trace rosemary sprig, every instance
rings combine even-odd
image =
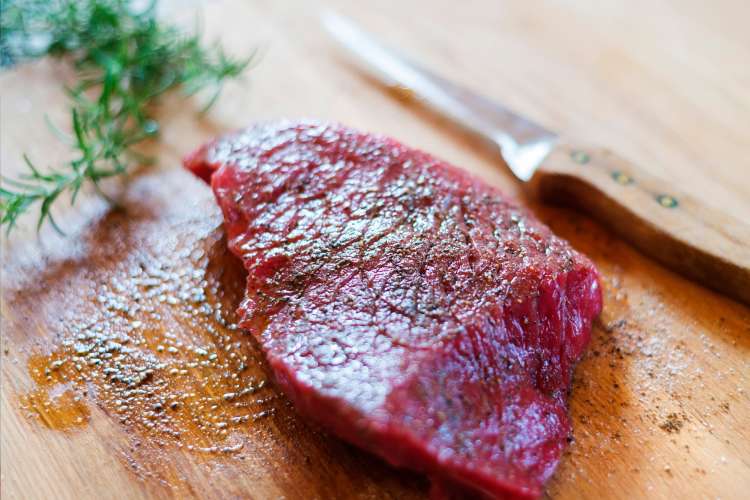
[[[0,8],[0,64],[6,65],[45,55],[70,58],[77,72],[77,83],[70,89],[72,141],[76,158],[61,166],[43,173],[25,156],[28,172],[15,179],[4,179],[0,192],[0,223],[10,231],[16,224],[18,217],[38,203],[40,207],[38,229],[47,221],[60,232],[49,209],[63,193],[71,193],[71,205],[83,186],[90,183],[101,193],[100,182],[107,178],[125,174],[132,162],[146,163],[152,160],[138,154],[133,148],[135,144],[158,133],[158,125],[152,114],[154,104],[162,94],[179,86],[189,95],[208,87],[214,87],[214,94],[208,101],[207,108],[215,101],[224,80],[238,76],[251,61],[229,58],[218,45],[205,49],[197,36],[187,34],[172,26],[160,23],[156,17],[156,0],[141,9],[137,7],[144,2],[125,0],[6,0]]]

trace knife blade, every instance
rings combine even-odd
[[[750,304],[750,226],[682,192],[666,180],[657,178],[611,151],[599,147],[570,145],[557,134],[489,99],[453,83],[413,62],[399,53],[386,47],[345,17],[331,11],[321,13],[321,22],[330,35],[349,52],[364,71],[381,83],[401,94],[416,98],[420,103],[455,123],[497,149],[505,163],[516,177],[525,183],[529,190],[544,201],[563,203],[584,211],[648,255],[681,274],[740,301]]]
[[[558,135],[486,98],[452,83],[401,56],[380,44],[350,21],[330,10],[321,15],[322,22],[331,35],[344,47],[349,50],[365,71],[388,87],[417,98],[426,106],[449,119],[493,146],[498,147],[505,162],[516,177],[523,181],[529,181],[536,169],[554,148],[558,141]]]

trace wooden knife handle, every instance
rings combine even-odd
[[[532,179],[532,188],[541,199],[573,206],[585,212],[645,253],[675,271],[717,291],[750,305],[750,227],[735,218],[706,206],[696,199],[677,190],[672,183],[651,176],[628,161],[605,149],[561,145],[547,157]]]

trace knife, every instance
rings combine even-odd
[[[321,22],[333,38],[351,53],[362,69],[390,89],[405,97],[412,98],[461,127],[497,150],[509,169],[542,201],[568,205],[585,212],[643,252],[675,271],[717,291],[750,305],[750,226],[726,214],[711,208],[679,190],[671,183],[657,178],[607,149],[585,145],[571,145],[557,134],[480,95],[459,86],[419,66],[396,52],[385,47],[349,20],[328,10],[321,15]]]

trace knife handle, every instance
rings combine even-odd
[[[750,305],[750,227],[735,218],[711,208],[692,197],[677,190],[671,183],[651,176],[628,161],[605,149],[577,147],[564,144],[559,146],[548,156],[532,178],[532,188],[542,200],[570,205],[585,212],[643,252],[675,271],[717,291]]]

